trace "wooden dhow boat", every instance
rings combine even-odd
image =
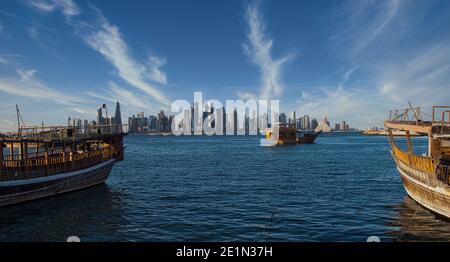
[[[296,129],[289,124],[278,123],[274,123],[275,128],[271,128],[266,131],[265,134],[265,143],[270,146],[281,145],[296,144],[297,142]]]
[[[0,206],[8,205],[41,198],[85,188],[105,182],[110,173],[115,162],[123,160],[124,153],[122,125],[107,125],[91,126],[86,127],[55,126],[49,127],[20,127],[17,133],[0,134]]]
[[[406,191],[408,195],[418,203],[433,212],[446,218],[450,218],[450,106],[433,106],[431,120],[427,121],[423,120],[423,114],[421,108],[413,108],[411,105],[408,109],[391,111],[389,119],[385,123],[385,127],[388,133],[392,156],[395,161]],[[413,147],[410,135],[411,132],[428,135],[428,149],[426,153],[420,154],[415,153]],[[393,130],[400,130],[406,132],[406,149],[401,149],[394,139]]]
[[[297,138],[296,139],[298,144],[309,144],[313,143],[322,132],[322,130],[318,131],[310,130],[298,130],[296,133]]]

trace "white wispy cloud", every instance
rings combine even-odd
[[[40,47],[56,57],[60,57],[60,54],[56,52],[55,48],[54,47],[55,38],[54,37],[61,33],[52,28],[43,25],[38,23],[34,23],[26,27],[26,32],[30,38],[34,42]]]
[[[166,60],[155,56],[151,56],[147,64],[140,63],[131,56],[128,46],[122,37],[119,28],[109,23],[105,17],[99,14],[100,27],[94,29],[94,31],[84,36],[85,42],[92,48],[98,52],[110,63],[116,68],[118,76],[119,76],[130,85],[143,91],[159,103],[166,105],[170,104],[170,102],[163,93],[150,82],[156,82],[165,84],[167,80],[165,73],[162,72],[160,68],[166,63]]]
[[[40,11],[45,12],[52,12],[56,9],[57,5],[52,2],[54,1],[36,0],[29,0],[28,3],[30,6]]]
[[[310,92],[302,92],[300,99],[297,101],[298,107],[298,112],[304,113],[318,119],[325,115],[333,123],[345,120],[353,127],[364,127],[377,125],[381,125],[391,109],[395,108],[393,103],[385,102],[382,97],[372,90],[353,89],[342,87],[317,87],[314,93]]]
[[[403,2],[402,0],[372,1],[366,1],[351,1],[347,2],[338,18],[339,22],[338,28],[335,34],[330,37],[331,43],[337,53],[344,56],[357,56],[366,50],[386,32],[388,28],[394,21],[400,12]],[[396,31],[392,37],[398,37],[402,32]]]
[[[447,40],[424,49],[411,55],[406,58],[383,64],[379,73],[380,83],[380,93],[398,103],[406,103],[409,101],[425,106],[431,106],[432,104],[447,103],[450,99],[450,41]]]
[[[18,68],[17,71],[17,77],[13,78],[0,78],[0,92],[5,92],[17,96],[29,98],[35,100],[44,100],[66,105],[74,105],[78,104],[83,101],[77,97],[68,95],[49,87],[36,78],[36,70],[25,70]]]
[[[69,109],[72,111],[85,116],[90,117],[94,116],[96,112],[95,108],[89,108],[89,109],[77,107],[70,107]]]
[[[346,72],[343,76],[343,79],[340,85],[341,86],[345,84],[351,77],[355,72],[356,71],[359,69],[360,65],[358,65],[360,64],[356,65],[352,67],[347,71]]]
[[[28,4],[35,9],[45,13],[53,12],[57,10],[61,10],[65,17],[69,19],[70,18],[78,15],[82,12],[81,11],[77,4],[72,0],[27,0]]]
[[[325,90],[312,88],[311,94],[299,100],[301,110],[319,110],[338,120],[348,120],[361,127],[374,124],[381,125],[390,110],[406,106],[410,100],[414,105],[426,107],[436,104],[445,103],[450,99],[449,71],[450,51],[450,41],[446,39],[440,41],[419,41],[414,47],[406,46],[403,40],[407,37],[411,39],[418,39],[425,33],[416,30],[426,17],[428,23],[436,20],[429,18],[429,11],[433,5],[430,1],[413,4],[409,1],[399,0],[388,0],[386,1],[347,1],[342,4],[342,9],[338,12],[334,34],[329,39],[329,44],[336,53],[342,67],[348,68],[342,76],[337,84],[329,83]],[[355,76],[357,81],[348,81]]]
[[[0,132],[8,132],[14,130],[16,125],[15,124],[14,122],[9,119],[3,119],[5,118],[1,119],[0,120]]]
[[[149,80],[157,82],[163,84],[167,84],[167,77],[165,72],[161,70],[161,66],[162,68],[167,62],[167,58],[165,57],[159,57],[154,55],[150,55],[149,58],[147,65],[148,66],[147,70],[149,75]]]
[[[101,54],[116,70],[117,75],[129,85],[146,93],[138,95],[111,82],[107,91],[107,95],[100,95],[99,92],[88,92],[89,96],[112,102],[120,101],[133,107],[142,109],[159,108],[161,105],[150,103],[147,98],[150,98],[160,104],[165,105],[171,104],[168,98],[156,87],[154,83],[165,85],[167,84],[167,75],[162,69],[167,63],[166,57],[150,54],[145,62],[141,62],[133,58],[130,50],[127,44],[123,38],[118,27],[112,24],[102,15],[100,10],[91,5],[92,9],[95,11],[97,23],[89,23],[80,19],[70,19],[69,23],[88,46]],[[28,5],[43,12],[54,12],[60,10],[68,18],[79,15],[82,10],[71,0],[28,0]],[[27,26],[27,32],[31,39],[37,43],[41,47],[46,48],[45,42],[43,43],[39,25]],[[74,106],[72,110],[81,114],[87,113]]]
[[[256,95],[250,92],[240,91],[236,91],[236,96],[237,94],[238,98],[246,101],[247,100],[251,100],[251,99],[255,100],[258,99]]]
[[[44,46],[40,38],[39,32],[37,28],[35,27],[27,27],[26,30],[27,33],[30,38],[36,43],[40,46],[42,47]]]
[[[341,119],[349,116],[349,114],[356,112],[365,106],[363,101],[360,99],[357,91],[350,91],[342,87],[333,88],[319,87],[318,92],[314,94],[307,92],[302,92],[301,97],[298,102],[299,106],[299,112],[315,112],[318,114],[326,115],[332,119]]]
[[[55,4],[61,8],[63,13],[66,17],[75,16],[79,15],[81,12],[79,7],[77,6],[73,0],[53,0]]]
[[[425,107],[426,112],[433,105],[446,104],[450,99],[450,40],[444,40],[428,47],[418,48],[409,52],[401,53],[394,57],[384,60],[377,61],[375,66],[376,70],[369,70],[372,76],[369,80],[371,88],[367,88],[357,85],[353,88],[347,87],[346,82],[359,67],[351,67],[343,76],[344,81],[335,86],[312,88],[310,92],[303,92],[301,97],[298,101],[298,112],[314,112],[327,115],[331,119],[337,121],[346,120],[355,125],[362,127],[373,125],[382,125],[390,110],[407,106],[409,101],[415,106]]]
[[[272,55],[273,39],[268,36],[266,32],[266,26],[262,16],[260,13],[259,2],[255,1],[246,6],[245,20],[248,26],[247,41],[243,44],[244,52],[259,69],[261,76],[260,98],[269,99],[273,96],[278,97],[282,95],[283,89],[281,82],[282,67],[295,57],[295,53],[290,53],[287,55],[277,59],[273,58]]]
[[[5,58],[1,56],[0,57],[0,64],[6,65],[9,64],[9,61]]]
[[[160,107],[151,102],[145,98],[145,95],[140,95],[121,87],[114,82],[110,82],[108,88],[100,92],[94,91],[89,91],[85,93],[92,97],[105,101],[109,102],[114,103],[118,101],[126,107],[127,111],[138,110],[143,110],[145,111],[156,112],[157,107],[159,109]]]

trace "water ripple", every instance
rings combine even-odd
[[[129,135],[126,139],[126,160],[117,164],[106,184],[85,190],[15,206],[0,208],[0,241],[64,241],[69,235],[77,235],[84,241],[365,241],[368,236],[377,235],[384,241],[450,240],[450,226],[407,198],[399,177],[389,153],[389,146],[385,137],[365,137],[358,135],[326,134],[317,139],[317,144],[270,148],[259,147],[259,137],[224,136],[220,137],[189,137]],[[426,148],[427,139],[415,138],[414,143],[420,149]]]

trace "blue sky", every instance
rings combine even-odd
[[[37,124],[42,120],[50,124],[64,123],[67,116],[95,119],[95,108],[105,102],[111,105],[118,99],[122,104],[124,116],[138,112],[154,113],[176,99],[193,100],[193,91],[203,91],[207,99],[267,98],[280,99],[281,111],[297,110],[297,115],[307,114],[320,119],[325,114],[332,123],[344,120],[357,127],[380,125],[391,109],[407,106],[408,101],[427,108],[434,104],[450,104],[450,1],[384,1],[241,1],[171,0],[167,1],[33,0],[0,1],[0,130],[15,128],[14,105],[19,103],[26,123]]]

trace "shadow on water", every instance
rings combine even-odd
[[[107,184],[102,184],[90,188],[43,199],[0,208],[0,241],[65,241],[68,236],[76,235],[83,241],[121,241],[120,234],[120,225],[125,223],[123,216],[122,206],[123,192],[112,190]]]
[[[450,241],[450,223],[446,220],[439,217],[421,206],[409,197],[407,195],[404,200],[400,204],[389,207],[395,211],[393,216],[389,219],[388,224],[393,230],[387,233],[392,239],[394,241]]]

